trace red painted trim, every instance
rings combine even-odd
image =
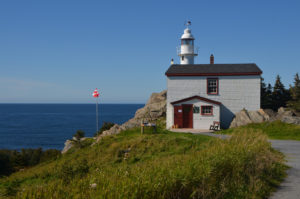
[[[193,128],[193,104],[182,104],[182,109],[183,119],[182,117],[183,122],[182,120],[183,126],[182,124],[183,128]],[[190,107],[190,110],[188,114],[189,116],[189,120],[186,120],[188,119],[184,117],[185,113],[185,111],[184,107]],[[185,126],[186,121],[188,124],[188,126]]]
[[[180,100],[172,102],[171,103],[171,104],[175,104],[187,101],[194,99],[197,99],[208,102],[219,105],[222,103],[217,101],[216,101],[202,97],[198,96],[194,96]]]
[[[260,75],[263,73],[261,72],[248,72],[246,73],[174,73],[168,74],[170,73],[165,73],[166,76],[247,76],[256,75]]]
[[[180,106],[174,106],[174,125],[177,125],[178,128],[182,128],[183,126],[183,108],[180,104]],[[181,111],[182,112],[178,112],[179,108]]]
[[[218,95],[219,93],[219,79],[217,78],[207,78],[207,94],[210,95]],[[208,90],[208,80],[209,80],[212,79],[217,80],[217,92],[215,93],[209,93]]]
[[[212,116],[213,114],[213,106],[210,106],[205,105],[201,106],[201,115],[208,116]],[[202,111],[203,107],[211,107],[211,113],[209,113],[203,114]]]

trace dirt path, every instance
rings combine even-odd
[[[276,191],[272,193],[270,199],[300,199],[300,141],[286,140],[268,140],[272,143],[272,147],[282,152],[286,156],[287,164],[287,165],[291,167],[287,172],[287,176]],[[204,135],[221,138],[222,140],[230,136],[226,135],[215,134],[208,131],[207,132],[203,131],[199,131],[186,129],[182,132],[197,134]],[[178,131],[173,131],[176,132],[180,132],[176,129]]]

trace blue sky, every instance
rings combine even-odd
[[[195,44],[200,48],[199,55],[196,59],[195,63],[208,63],[210,54],[215,54],[215,63],[256,63],[264,71],[263,76],[267,82],[273,83],[276,75],[280,75],[286,87],[292,83],[294,74],[300,71],[300,2],[290,0],[282,1],[261,1],[256,0],[248,1],[232,1],[228,0],[210,1],[102,1],[57,1],[29,1],[4,0],[0,2],[0,103],[90,103],[95,102],[91,95],[94,88],[99,88],[101,93],[100,101],[104,103],[145,103],[152,92],[158,92],[166,88],[166,80],[164,73],[170,65],[170,59],[174,58],[177,63],[176,48],[179,44],[179,40],[184,28],[184,21],[192,20],[192,32],[196,39]]]

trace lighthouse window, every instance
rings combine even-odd
[[[182,56],[182,62],[184,60],[184,56]]]
[[[193,40],[187,39],[183,39],[182,41],[181,39],[181,44],[184,45],[193,45]]]

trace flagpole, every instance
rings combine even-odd
[[[97,89],[98,88],[96,88],[93,93],[93,97],[97,98],[96,99],[96,131],[97,133],[99,129],[99,125],[98,122],[99,124],[98,115],[98,101],[99,93]]]
[[[96,97],[96,131],[97,133],[99,129],[98,126],[98,97]]]

